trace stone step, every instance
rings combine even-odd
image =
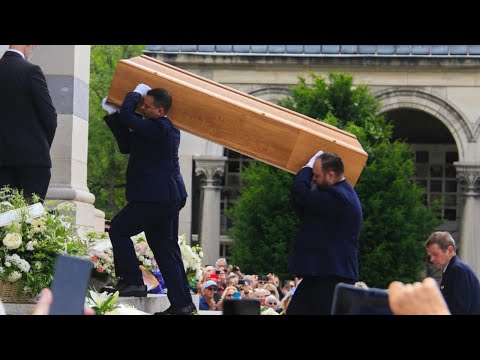
[[[141,311],[151,314],[165,310],[171,305],[166,294],[148,294],[147,297],[119,297],[117,303],[120,304],[130,305]],[[3,303],[7,315],[28,315],[32,310],[34,304],[5,303]],[[192,295],[192,299],[198,310],[199,304],[199,295]]]

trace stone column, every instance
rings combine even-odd
[[[480,165],[476,164],[457,163],[453,163],[456,167],[457,176],[460,186],[460,194],[465,197],[463,212],[461,220],[461,225],[460,232],[461,236],[460,251],[460,257],[473,268],[476,273],[480,275],[480,240],[479,236],[480,232],[480,180]]]
[[[87,186],[88,123],[89,105],[90,46],[91,45],[39,45],[32,56],[31,62],[39,65],[44,72],[56,111],[58,115],[58,124],[51,152],[53,165],[52,176],[47,195],[47,199],[58,199],[72,201],[76,206],[76,223],[83,227],[103,231],[104,223],[104,213],[93,206],[95,197],[89,190]]]
[[[202,261],[202,265],[210,264],[214,266],[215,262],[220,256],[220,212],[221,186],[218,185],[218,176],[222,176],[224,172],[224,168],[227,158],[223,156],[194,156],[196,166],[195,171],[197,176],[205,176],[205,183],[201,189],[201,201],[199,241],[202,247],[204,255]]]

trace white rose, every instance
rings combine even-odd
[[[7,280],[10,282],[14,282],[21,278],[22,277],[21,273],[17,272],[19,271],[14,271],[8,276]]]
[[[14,250],[12,249],[17,249],[21,246],[22,242],[22,236],[18,233],[8,233],[3,240],[3,244],[9,249]]]

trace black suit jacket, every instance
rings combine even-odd
[[[50,149],[55,133],[57,125],[57,114],[52,102],[44,75],[40,67],[24,60],[22,56],[12,51],[6,51],[0,61],[0,166],[31,166],[52,167]]]
[[[343,180],[332,186],[311,189],[312,168],[306,166],[296,174],[292,188],[294,207],[300,220],[300,228],[293,253],[289,261],[288,269],[291,274],[325,277],[335,276],[353,280],[358,280],[358,242],[363,216],[359,199],[355,191],[347,181]]]
[[[454,256],[450,261],[445,272],[442,277],[440,288],[443,295],[450,310],[453,315],[480,315],[480,282],[474,271],[465,263],[456,256]]]
[[[121,153],[130,154],[127,172],[127,182],[126,197],[129,202],[170,202],[177,204],[188,196],[180,171],[178,159],[178,149],[180,141],[180,132],[167,117],[156,119],[144,119],[134,113],[138,103],[142,98],[140,94],[133,92],[126,95],[120,114],[116,113],[104,118],[116,139]]]

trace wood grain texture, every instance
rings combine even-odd
[[[345,176],[350,184],[355,185],[366,163],[368,156],[354,135],[332,126],[218,83],[144,55],[119,61],[111,84],[108,101],[120,106],[126,94],[133,90],[139,83],[144,83],[153,88],[162,87],[172,93],[173,103],[168,115],[174,125],[178,128],[284,170],[295,173],[319,150],[336,153],[341,156],[345,166]]]

